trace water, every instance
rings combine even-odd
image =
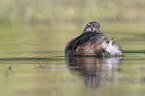
[[[107,58],[85,57],[75,57],[65,58],[63,50],[65,45],[69,39],[74,37],[80,34],[80,30],[82,30],[82,26],[69,25],[65,26],[60,25],[54,26],[10,26],[2,26],[0,36],[1,37],[0,44],[0,90],[0,94],[3,96],[58,96],[97,96],[95,95],[102,96],[144,96],[145,84],[145,54],[144,47],[145,49],[144,40],[145,35],[143,29],[138,29],[138,31],[134,31],[132,25],[128,25],[127,33],[123,30],[120,29],[126,25],[119,26],[118,31],[109,25],[109,30],[104,23],[102,31],[107,35],[108,39],[115,37],[115,41],[121,45],[124,50],[125,57],[121,58]]]

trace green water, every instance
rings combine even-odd
[[[125,57],[121,58],[102,58],[104,59],[93,57],[84,57],[64,58],[64,47],[67,42],[72,38],[79,35],[82,32],[84,25],[80,26],[79,24],[66,24],[65,27],[62,23],[58,25],[30,26],[23,25],[12,26],[8,25],[4,26],[0,26],[0,88],[0,92],[1,96],[138,96],[144,96],[145,92],[145,49],[144,51],[145,45],[145,38],[144,25],[140,24],[102,24],[101,30],[105,33],[109,40],[115,36],[115,41],[121,46],[124,51]]]

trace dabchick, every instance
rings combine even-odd
[[[123,54],[121,49],[118,45],[114,44],[113,46],[113,39],[109,41],[107,39],[103,33],[101,33],[99,29],[100,29],[100,24],[98,22],[92,21],[94,22],[89,22],[85,27],[83,33],[77,37],[76,37],[72,39],[66,44],[65,49],[65,56],[123,56]]]

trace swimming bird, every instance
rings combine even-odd
[[[108,41],[104,34],[105,33],[100,32],[100,24],[98,22],[94,21],[90,22],[86,25],[82,34],[77,37],[76,37],[72,39],[66,44],[65,49],[65,56],[123,56],[123,54],[121,48],[120,49],[119,45],[115,44],[113,46],[113,39],[112,39]]]

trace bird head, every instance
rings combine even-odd
[[[94,21],[90,22],[85,26],[85,28],[83,32],[89,32],[87,31],[95,32],[99,33],[100,31],[99,32],[100,26],[101,25],[97,22]]]

